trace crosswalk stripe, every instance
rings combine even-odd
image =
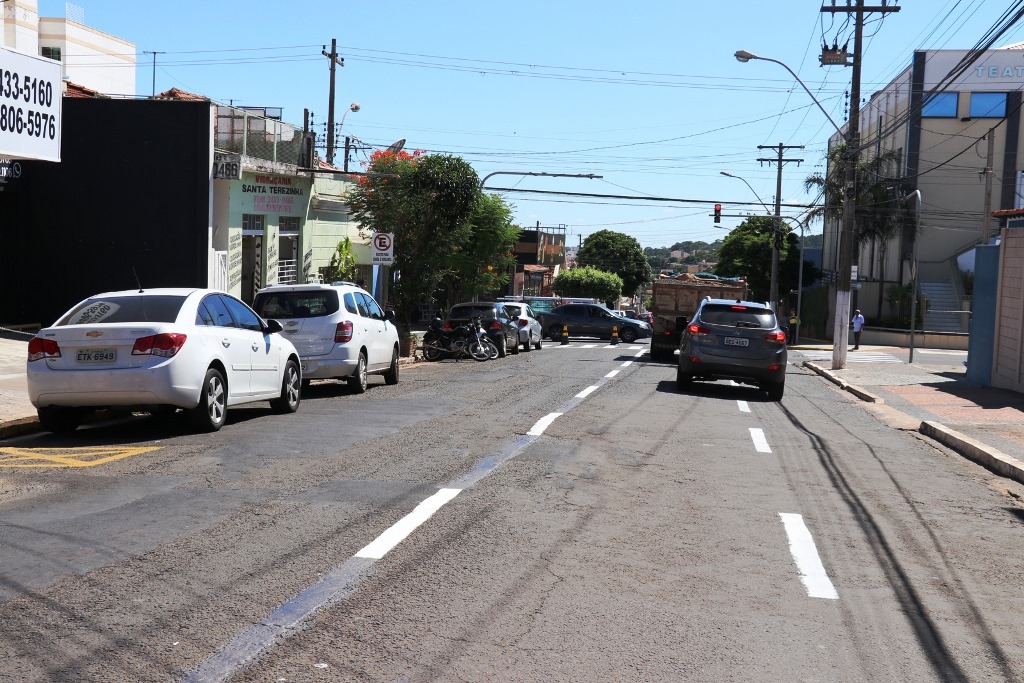
[[[903,361],[890,354],[879,352],[870,352],[856,351],[847,354],[847,362],[852,363],[856,362],[887,363],[893,363],[902,364]],[[801,351],[792,353],[798,353],[807,360],[814,361],[820,361],[831,360],[833,356],[831,351]]]

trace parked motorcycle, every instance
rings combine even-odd
[[[497,356],[497,347],[488,339],[478,318],[465,324],[454,326],[450,323],[444,322],[439,318],[435,318],[431,323],[423,338],[424,358],[429,361],[437,361],[446,358],[460,359],[467,356],[481,362]]]

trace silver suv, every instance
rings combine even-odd
[[[711,380],[728,379],[757,386],[768,394],[769,400],[778,401],[783,397],[787,361],[786,330],[779,326],[775,313],[768,305],[749,301],[706,298],[700,305],[693,318],[682,330],[677,375],[677,386],[681,389],[689,387],[693,380]]]
[[[386,384],[397,384],[399,379],[399,345],[394,313],[389,311],[385,313],[369,293],[352,282],[336,282],[330,284],[274,285],[259,290],[253,304],[254,310],[265,319],[274,319],[281,323],[284,337],[294,345],[301,358],[303,382],[314,379],[345,379],[356,393],[366,391],[368,374],[382,374]]]

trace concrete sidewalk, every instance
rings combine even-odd
[[[889,417],[894,426],[916,430],[1003,475],[1024,483],[1024,394],[1006,390],[978,386],[966,381],[966,369],[957,357],[956,362],[940,363],[912,363],[848,362],[846,368],[832,371],[830,362],[804,360],[803,365],[874,407],[881,418]],[[793,347],[790,357],[791,362],[798,361],[802,350],[832,350],[831,345]],[[862,347],[858,353],[870,352],[883,354],[903,350],[884,347]],[[929,354],[927,350],[920,350],[921,355]]]

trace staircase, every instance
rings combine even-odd
[[[963,333],[967,332],[966,325],[966,315],[956,312],[962,310],[963,306],[960,298],[952,283],[947,280],[934,280],[930,281],[922,280],[919,285],[919,297],[928,303],[923,318],[923,329],[927,331]]]

